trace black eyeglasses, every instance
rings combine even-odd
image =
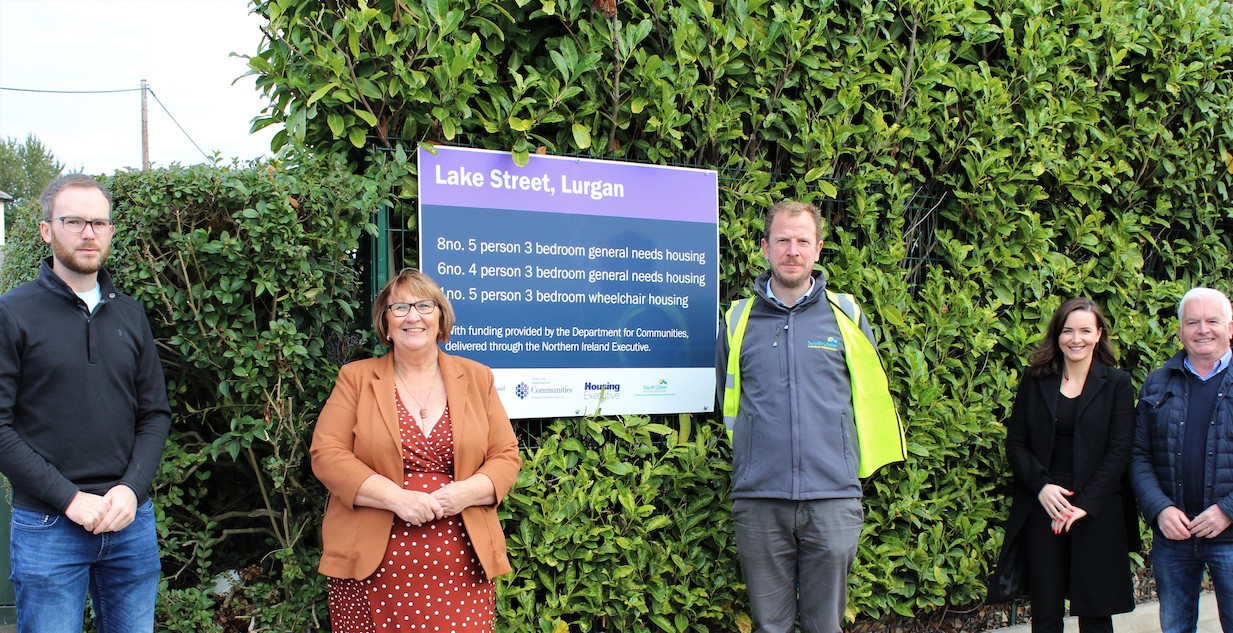
[[[427,315],[432,314],[437,307],[437,302],[430,300],[423,300],[413,304],[403,302],[390,304],[384,309],[391,313],[394,317],[404,317],[408,315],[413,306],[420,315]]]
[[[51,219],[51,221],[60,221],[64,229],[71,233],[77,234],[82,233],[88,224],[96,234],[101,235],[111,234],[115,228],[115,222],[111,219],[99,219],[89,220],[75,216],[60,216]]]

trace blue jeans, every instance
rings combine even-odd
[[[64,516],[13,508],[11,527],[11,579],[15,585],[18,628],[22,633],[81,633],[86,595],[90,595],[98,633],[151,633],[154,628],[154,614],[161,568],[152,502],[148,501],[138,507],[134,521],[122,531],[94,535]]]
[[[1169,540],[1154,529],[1151,556],[1160,608],[1159,613],[1162,633],[1193,633],[1197,626],[1199,597],[1203,572],[1205,566],[1212,580],[1217,600],[1219,617],[1223,631],[1233,631],[1233,542],[1212,541],[1204,538],[1192,538],[1181,541]]]

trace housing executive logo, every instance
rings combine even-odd
[[[615,400],[620,398],[620,393],[621,385],[617,383],[606,382],[594,383],[589,381],[584,383],[583,394],[583,399],[594,400],[600,399],[607,400]]]

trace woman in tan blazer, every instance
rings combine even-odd
[[[453,326],[454,315],[445,295],[432,279],[415,269],[405,269],[382,289],[373,305],[374,330],[392,350],[387,356],[353,362],[342,367],[333,391],[319,417],[311,447],[312,470],[331,493],[322,528],[323,553],[318,572],[328,576],[331,629],[337,632],[360,633],[394,626],[396,630],[432,626],[455,631],[493,631],[493,578],[511,570],[496,507],[515,482],[521,462],[512,425],[496,393],[492,371],[484,365],[439,350]]]

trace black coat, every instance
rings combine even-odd
[[[1101,616],[1130,611],[1134,606],[1128,551],[1137,551],[1140,547],[1137,512],[1125,477],[1135,433],[1134,393],[1128,373],[1094,361],[1077,402],[1074,447],[1074,478],[1071,504],[1089,512],[1071,526],[1072,549],[1069,584],[1072,615]],[[989,586],[989,602],[1006,601],[1028,593],[1023,557],[1033,553],[1024,551],[1022,531],[1032,512],[1044,512],[1036,496],[1044,485],[1051,482],[1048,474],[1054,436],[1056,411],[1060,393],[1061,375],[1036,378],[1028,376],[1021,381],[1007,428],[1006,451],[1013,475],[1013,499],[997,570]]]

